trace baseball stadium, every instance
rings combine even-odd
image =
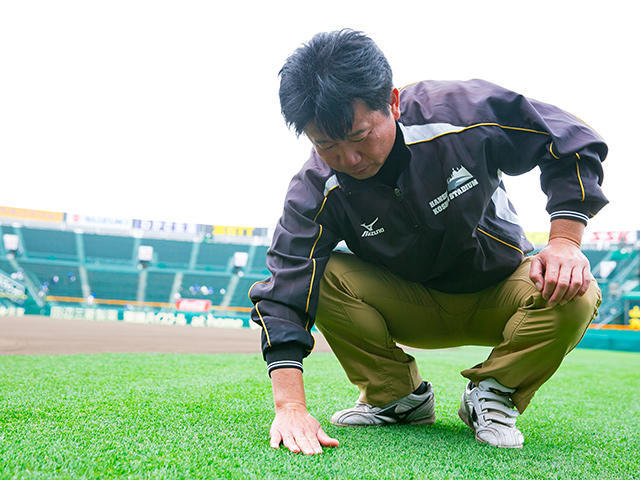
[[[437,423],[430,427],[402,426],[372,431],[325,426],[346,448],[328,449],[314,460],[268,448],[267,431],[272,413],[269,381],[260,352],[260,327],[250,321],[251,302],[246,294],[253,283],[268,276],[265,259],[271,233],[268,228],[192,224],[136,219],[109,218],[2,206],[0,210],[2,241],[0,248],[0,365],[0,478],[420,478],[427,465],[434,478],[488,478],[497,464],[512,478],[638,478],[639,408],[637,393],[640,346],[640,258],[637,231],[589,232],[583,246],[604,296],[597,318],[558,372],[537,394],[542,398],[520,422],[537,422],[523,452],[514,453],[479,447],[454,413],[460,385],[455,372],[486,354],[485,346],[413,352],[438,389]],[[308,361],[309,396],[314,399],[314,412],[324,425],[335,407],[352,398],[355,392],[319,332],[313,331],[317,346]],[[536,246],[546,243],[546,234],[533,232],[527,235]],[[384,468],[369,458],[387,458]],[[465,454],[453,461],[453,449]],[[428,444],[425,453],[414,454]]]

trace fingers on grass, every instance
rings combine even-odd
[[[315,436],[310,432],[306,430],[299,430],[294,432],[294,437],[297,444],[299,446],[303,453],[308,455],[312,454],[321,453],[322,451],[319,444],[315,438]]]
[[[322,446],[333,447],[337,447],[340,445],[339,444],[338,440],[328,436],[323,430],[322,428],[319,428],[318,432],[317,437],[319,441]]]
[[[272,430],[270,433],[270,446],[275,449],[278,449],[280,445],[282,442],[282,436],[278,430]]]
[[[287,433],[283,434],[283,443],[285,447],[289,450],[294,453],[298,453],[301,451],[300,448],[296,442],[293,435],[290,433]]]

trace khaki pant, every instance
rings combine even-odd
[[[494,346],[490,356],[481,364],[460,373],[475,383],[491,376],[505,386],[517,389],[512,398],[519,411],[523,412],[538,388],[553,375],[567,353],[581,340],[601,301],[600,291],[594,279],[585,294],[563,305],[549,306],[529,278],[530,258],[525,259],[512,275],[494,286],[473,294],[446,294],[402,279],[382,267],[367,263],[350,254],[334,252],[328,264],[321,283],[316,325],[326,338],[349,378],[360,390],[360,400],[375,406],[381,406],[407,395],[417,388],[422,381],[413,357],[404,352],[396,343],[425,349],[475,345]]]

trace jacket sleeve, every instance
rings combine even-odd
[[[563,218],[581,221],[586,225],[589,218],[593,217],[608,201],[601,189],[603,178],[602,164],[607,154],[607,146],[601,137],[581,120],[557,107],[531,99],[482,81],[482,86],[490,92],[486,104],[490,115],[500,128],[502,140],[501,147],[494,156],[497,168],[509,175],[520,174],[539,166],[541,173],[540,182],[547,199],[546,207],[551,219]]]
[[[271,246],[267,254],[267,265],[272,275],[268,280],[254,283],[249,292],[249,296],[253,303],[252,320],[262,326],[262,350],[269,374],[276,368],[297,368],[302,370],[302,361],[314,348],[314,340],[310,332],[314,319],[317,306],[319,283],[332,251],[339,241],[336,235],[316,220],[325,206],[327,197],[322,190],[324,186],[319,185],[302,172],[293,178],[288,190],[283,213],[276,227]]]

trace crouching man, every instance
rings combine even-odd
[[[262,346],[273,388],[275,415],[270,434],[272,448],[284,444],[291,452],[321,453],[323,446],[338,446],[307,411],[302,378],[303,361],[315,344],[309,329],[316,323],[360,395],[354,407],[334,413],[330,422],[336,425],[432,424],[435,420],[433,387],[419,373],[414,359],[396,344],[428,349],[469,345],[493,346],[487,360],[461,372],[467,380],[458,414],[479,441],[499,447],[520,448],[525,440],[515,424],[539,387],[551,377],[584,334],[600,303],[600,294],[580,245],[585,223],[608,202],[600,189],[607,146],[586,124],[556,107],[527,98],[485,81],[422,81],[398,91],[393,86],[390,65],[372,40],[358,31],[344,30],[317,35],[288,58],[281,71],[280,100],[285,121],[299,134],[306,134],[313,146],[310,157],[291,182],[267,258],[272,277],[251,287],[252,319],[263,327]],[[519,175],[539,166],[551,225],[548,245],[534,256],[501,180],[502,174]],[[342,240],[352,253],[333,252]]]

